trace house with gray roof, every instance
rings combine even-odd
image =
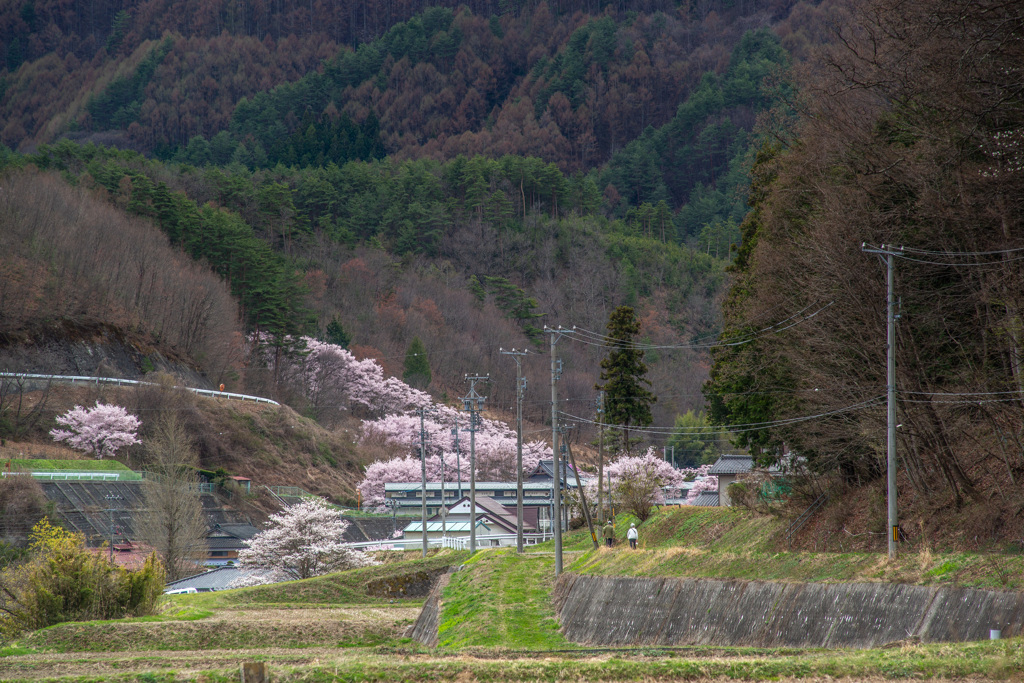
[[[732,502],[728,495],[728,486],[737,481],[740,476],[751,472],[754,468],[753,458],[749,455],[733,454],[723,454],[708,471],[708,476],[716,476],[718,480],[718,490],[716,494],[717,502],[712,504],[709,497],[702,503],[695,501],[694,505],[702,504],[706,506],[716,505],[725,506],[731,506]],[[777,473],[781,471],[777,466],[772,466],[766,470],[770,473]],[[704,494],[696,500],[701,501]]]
[[[255,574],[270,574],[266,571],[257,569],[242,569],[231,566],[225,566],[171,582],[167,583],[164,592],[209,592],[229,589],[235,580]]]

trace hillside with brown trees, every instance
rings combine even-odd
[[[740,437],[769,463],[791,448],[828,487],[871,487],[877,498],[883,490],[886,465],[886,265],[866,248],[894,253],[896,432],[901,506],[909,506],[921,521],[903,528],[913,541],[941,525],[963,530],[978,543],[998,542],[1006,529],[1019,528],[1024,472],[1024,424],[1022,420],[1021,259],[1024,240],[1022,129],[1021,35],[1024,19],[1019,7],[996,2],[895,2],[875,0],[855,9],[839,41],[801,71],[802,98],[797,126],[779,132],[776,145],[766,147],[754,171],[753,210],[744,224],[743,244],[734,267],[735,281],[725,307],[726,340],[750,335],[763,318],[791,315],[796,323],[786,334],[756,337],[746,344],[716,349],[708,395],[714,419],[726,424],[758,424]]]
[[[345,115],[361,126],[369,115],[379,121],[384,154],[448,159],[460,154],[539,156],[569,171],[599,165],[648,127],[664,125],[706,72],[726,69],[731,50],[745,31],[775,26],[795,52],[822,38],[825,23],[814,2],[703,3],[692,8],[657,2],[624,10],[613,5],[526,3],[500,9],[481,3],[424,8],[416,3],[389,3],[372,9],[365,3],[273,3],[242,8],[229,2],[194,3],[158,1],[61,6],[41,0],[27,0],[0,12],[0,54],[6,55],[6,68],[1,70],[0,143],[23,150],[67,135],[168,155],[198,136],[211,141],[222,131],[238,132],[237,108],[283,84],[293,84],[308,73],[326,79],[343,72],[329,101],[310,99],[289,109],[288,135]]]

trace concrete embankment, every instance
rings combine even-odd
[[[951,642],[989,639],[991,629],[1000,629],[1004,638],[1024,633],[1024,594],[945,587],[929,587],[892,584],[794,584],[730,580],[598,577],[565,573],[558,579],[552,596],[564,635],[573,642],[592,645],[655,645],[664,646],[697,645],[776,647],[838,647],[869,648],[913,638],[926,642]]]
[[[426,600],[417,620],[407,632],[407,636],[429,647],[436,647],[439,640],[439,631],[441,607],[440,602],[442,591],[448,584],[455,569],[450,569],[438,576],[427,596]]]

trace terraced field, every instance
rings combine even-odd
[[[64,624],[25,635],[0,649],[0,681],[64,681],[68,683],[192,681],[207,683],[238,680],[242,662],[265,661],[275,683],[334,681],[572,681],[783,680],[791,681],[1024,680],[1024,642],[1021,638],[954,644],[895,643],[877,650],[777,649],[706,647],[654,648],[586,648],[569,643],[559,631],[549,596],[553,583],[553,555],[542,546],[522,557],[508,550],[487,550],[472,556],[445,550],[423,561],[410,552],[409,559],[298,582],[209,594],[170,596],[161,615],[144,619]],[[784,553],[774,560],[748,530],[757,520],[721,517],[689,519],[693,533],[667,533],[683,523],[656,516],[642,532],[651,548],[585,551],[586,542],[569,539],[566,567],[581,572],[653,575],[659,565],[672,568],[670,576],[687,573],[673,545],[711,560],[716,552],[732,553],[735,572],[751,572],[756,563],[771,567],[829,566],[829,556]],[[450,566],[459,568],[442,594],[439,646],[430,650],[404,636],[420,610],[425,579]],[[941,557],[887,568],[877,557],[863,563],[859,579],[886,580],[879,571],[909,576],[912,565],[922,583],[946,581],[948,573],[930,571],[950,561]],[[982,585],[994,582],[1017,559],[1011,557],[984,576],[979,571],[985,562],[966,557],[960,566],[976,568],[960,575]],[[848,581],[854,564],[833,563],[838,574]],[[722,525],[709,535],[709,525]]]

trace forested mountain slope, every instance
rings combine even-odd
[[[246,348],[243,339],[272,340],[280,353],[300,352],[302,336],[333,340],[397,376],[413,340],[421,340],[433,372],[432,393],[446,401],[463,394],[465,373],[491,373],[490,406],[507,409],[514,399],[514,366],[499,349],[530,348],[523,368],[537,387],[548,371],[540,330],[546,323],[603,331],[611,311],[623,303],[637,308],[644,342],[666,347],[648,353],[657,424],[670,425],[677,414],[701,408],[707,343],[718,332],[718,303],[745,203],[749,165],[762,140],[753,132],[757,117],[789,94],[785,70],[824,35],[829,10],[811,2],[648,3],[627,8],[611,3],[541,3],[448,5],[328,3],[147,2],[66,6],[44,0],[28,0],[0,9],[0,36],[7,66],[0,74],[2,142],[20,151],[0,156],[11,182],[61,182],[44,172],[57,171],[83,208],[105,203],[120,225],[129,214],[157,225],[176,254],[186,254],[214,274],[239,311],[217,313],[222,349]],[[304,411],[303,388],[288,384],[257,355],[220,357],[191,341],[185,353],[216,382],[286,400]],[[558,351],[565,363],[560,386],[566,411],[590,419],[604,347],[565,341]],[[34,315],[117,317],[116,325],[155,326],[152,310],[130,315],[87,307]],[[538,394],[527,400],[526,415],[541,425],[551,406]],[[160,335],[176,348],[187,343]]]
[[[1020,531],[1024,469],[1021,346],[1021,251],[1024,247],[1022,135],[1024,119],[1020,65],[1024,57],[1019,39],[1024,20],[1019,7],[991,2],[891,2],[872,1],[853,14],[840,42],[825,51],[819,68],[803,70],[800,122],[764,152],[755,170],[754,208],[744,224],[743,244],[734,266],[735,282],[725,307],[726,339],[748,338],[749,343],[717,349],[708,393],[714,418],[724,424],[757,423],[740,437],[770,462],[788,447],[804,456],[814,472],[833,476],[834,484],[878,483],[886,465],[886,267],[861,245],[894,252],[898,323],[895,342],[900,500],[921,513],[921,529],[903,528],[913,537],[933,526],[968,524],[963,531],[976,542]],[[795,325],[785,334],[752,336],[763,318],[792,315]]]

